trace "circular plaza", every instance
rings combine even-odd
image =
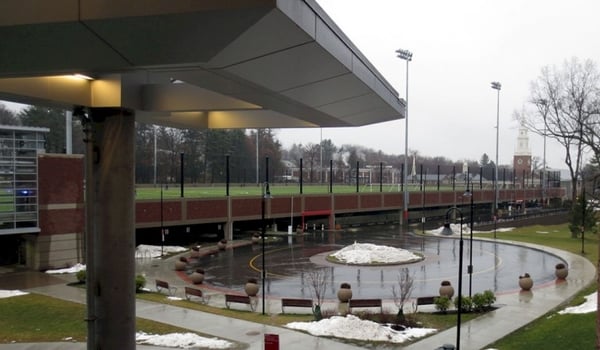
[[[321,231],[307,232],[302,235],[283,236],[279,239],[270,241],[265,246],[258,244],[242,246],[201,257],[193,263],[193,268],[200,267],[205,270],[205,284],[218,289],[241,291],[248,278],[261,278],[263,259],[266,272],[265,288],[267,297],[311,298],[311,289],[307,280],[307,272],[319,268],[327,269],[328,283],[325,299],[334,299],[340,283],[350,283],[354,298],[372,298],[393,299],[392,288],[398,285],[399,270],[406,268],[414,280],[413,297],[437,295],[441,281],[446,280],[457,286],[459,276],[459,241],[456,237],[426,236],[403,233],[395,226],[370,226],[336,231]],[[468,236],[464,236],[463,268],[462,279],[464,296],[490,290],[497,294],[519,291],[518,276],[528,272],[533,278],[537,287],[555,282],[554,268],[557,262],[565,262],[555,255],[541,250],[490,240],[470,240]],[[401,248],[422,257],[416,261],[398,264],[347,264],[330,261],[327,257],[343,248],[357,244],[357,242],[384,246]],[[467,274],[469,264],[473,266],[473,274]]]

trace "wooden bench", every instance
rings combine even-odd
[[[380,308],[380,312],[383,313],[382,300],[380,299],[350,299],[349,302],[348,306],[350,313],[352,309],[357,308],[367,308],[378,307]]]
[[[171,296],[176,292],[177,288],[175,287],[171,287],[168,282],[161,280],[156,279],[155,281],[156,287],[157,292],[161,293],[163,289],[167,290],[170,296]]]
[[[310,310],[314,309],[313,303],[312,299],[306,299],[286,298],[281,298],[282,313],[285,313],[284,308],[287,307],[307,307],[312,309]]]
[[[187,300],[191,300],[192,297],[196,297],[200,298],[202,303],[206,304],[208,301],[208,296],[205,296],[202,290],[186,286],[184,289],[185,289],[185,296]]]
[[[435,299],[439,297],[437,296],[428,296],[424,297],[418,297],[416,300],[415,305],[415,313],[417,310],[419,305],[434,305],[435,303]]]
[[[249,305],[251,310],[254,311],[255,306],[256,302],[252,300],[249,296],[243,295],[229,294],[225,294],[225,300],[226,306],[229,310],[231,302],[232,303],[238,303],[247,304]]]

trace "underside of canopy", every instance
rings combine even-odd
[[[60,106],[121,107],[135,110],[136,121],[182,128],[327,127],[360,126],[403,118],[405,105],[397,93],[313,0],[228,0],[179,1],[149,0],[3,0],[0,5],[0,99],[24,103]],[[74,76],[82,73],[88,79]]]

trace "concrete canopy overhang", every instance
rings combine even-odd
[[[191,1],[139,0],[3,0],[0,5],[0,99],[32,104],[48,104],[69,108],[74,105],[93,107],[123,107],[135,110],[136,121],[182,128],[329,127],[359,126],[403,118],[405,105],[396,92],[313,0],[213,0]],[[74,78],[75,73],[85,74],[94,80]]]

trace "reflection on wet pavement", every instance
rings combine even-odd
[[[60,277],[36,271],[28,270],[24,268],[2,267],[0,270],[0,289],[7,290],[24,289],[28,289],[50,285],[57,284],[64,284],[66,280]]]
[[[267,274],[266,287],[267,295],[277,297],[292,297],[311,298],[311,291],[305,279],[306,271],[316,268],[328,268],[330,277],[326,298],[334,298],[340,283],[346,282],[351,284],[354,298],[392,298],[392,287],[397,286],[399,269],[408,268],[415,281],[412,297],[437,295],[442,280],[448,280],[456,287],[458,283],[459,240],[445,237],[425,237],[399,233],[399,228],[386,226],[373,226],[363,228],[335,231],[322,231],[308,232],[301,236],[281,236],[277,242],[271,242],[265,246],[265,263]],[[472,259],[473,270],[471,294],[475,294],[489,289],[497,292],[518,290],[518,276],[526,272],[535,277],[535,283],[539,285],[554,280],[554,266],[560,260],[553,255],[540,251],[507,244],[474,240],[471,255],[470,240],[465,236],[463,263],[463,295],[469,295],[469,276],[466,269]],[[260,280],[262,264],[262,244],[255,244],[250,246],[240,247],[200,258],[193,267],[205,268],[205,282],[214,286],[241,291],[249,276]],[[391,266],[352,266],[330,263],[325,258],[329,253],[356,242],[369,243],[403,248],[424,255],[426,260],[416,263]]]

